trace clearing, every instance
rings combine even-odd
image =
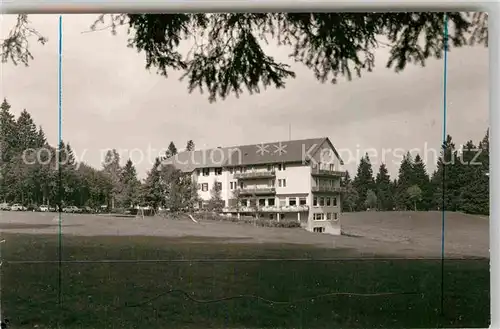
[[[141,220],[85,215],[63,215],[62,262],[60,268],[58,261],[58,230],[55,213],[1,212],[0,229],[6,242],[2,245],[2,311],[15,328],[237,328],[323,328],[346,327],[360,328],[375,327],[489,327],[489,292],[488,219],[460,214],[447,214],[447,259],[444,263],[444,286],[441,286],[441,261],[432,258],[439,257],[441,240],[441,212],[384,213],[380,212],[346,214],[341,218],[346,235],[338,237],[308,232],[301,229],[263,228],[245,224],[206,221],[199,223],[148,218]],[[440,314],[442,288],[444,293],[444,313]]]

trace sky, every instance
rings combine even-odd
[[[232,97],[209,104],[207,94],[188,93],[186,83],[179,81],[179,75],[173,74],[166,78],[145,69],[145,55],[127,47],[126,30],[121,29],[115,37],[109,31],[87,32],[97,15],[63,15],[63,23],[62,138],[71,144],[77,159],[100,168],[106,151],[114,147],[122,156],[123,164],[129,156],[135,163],[140,177],[144,178],[156,157],[172,140],[181,150],[191,138],[198,149],[269,142],[328,136],[345,161],[345,169],[354,175],[360,156],[368,152],[376,173],[381,162],[385,162],[392,177],[396,178],[402,154],[410,150],[418,151],[426,162],[429,172],[435,169],[436,154],[439,150],[443,136],[443,60],[430,59],[425,67],[409,66],[400,74],[384,67],[389,54],[386,48],[376,50],[376,67],[374,71],[350,82],[342,80],[336,85],[319,83],[311,72],[299,64],[291,65],[298,77],[288,81],[285,89],[270,89],[255,95],[242,95],[239,99]],[[34,27],[50,40],[43,46],[32,41],[31,49],[35,58],[28,67],[2,64],[0,97],[8,100],[16,116],[25,108],[44,130],[50,143],[56,146],[58,138],[58,15],[32,15],[30,19]],[[489,104],[488,49],[482,46],[453,49],[448,55],[447,131],[458,145],[472,139],[476,144],[484,136],[489,124]],[[289,49],[270,46],[268,53],[286,62]],[[0,34],[4,37],[16,18],[3,15]]]

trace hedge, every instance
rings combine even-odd
[[[204,212],[202,213],[198,213],[194,216],[196,219],[205,220],[222,221],[240,223],[251,224],[262,227],[292,228],[302,227],[298,221],[280,221],[268,219],[261,218],[257,219],[252,217],[240,217],[239,219],[235,216],[223,216],[219,214],[208,212]]]

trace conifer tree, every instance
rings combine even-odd
[[[176,155],[178,153],[177,149],[175,145],[172,140],[169,145],[167,150],[165,156],[167,159],[171,157]]]
[[[28,149],[36,149],[41,146],[39,144],[39,133],[35,124],[29,113],[24,109],[21,113],[17,120],[16,124],[17,138],[17,150],[15,151],[22,152]]]
[[[136,205],[139,201],[139,195],[138,195],[140,183],[137,178],[137,174],[136,169],[131,159],[128,159],[125,165],[121,171],[120,183],[123,188],[120,197],[121,204],[125,207],[132,207]]]
[[[396,185],[395,198],[395,203],[397,208],[401,210],[406,210],[411,204],[408,199],[407,189],[412,186],[414,181],[413,170],[414,163],[411,155],[408,151],[404,156],[400,165],[399,170],[398,177]]]
[[[353,185],[357,192],[358,196],[356,207],[357,211],[358,210],[364,209],[368,189],[374,191],[375,187],[375,182],[373,176],[373,172],[371,163],[368,154],[365,154],[365,156],[361,158],[358,167],[356,176],[353,181]]]
[[[164,200],[164,194],[162,189],[161,168],[161,162],[159,158],[156,158],[152,168],[148,173],[144,186],[144,195],[143,197],[146,204],[150,206],[156,211],[162,204]]]
[[[194,140],[189,140],[187,143],[186,147],[186,151],[194,151],[195,149],[195,145],[193,141]]]
[[[107,151],[104,161],[103,166],[103,171],[109,178],[112,183],[113,189],[112,187],[111,195],[109,195],[109,199],[111,208],[115,208],[117,199],[119,196],[122,190],[121,182],[120,181],[122,168],[120,166],[120,156],[116,150],[112,149]]]
[[[417,199],[416,205],[418,210],[429,210],[432,202],[433,192],[431,187],[430,180],[429,176],[427,172],[426,166],[419,154],[415,156],[413,167],[413,186],[418,186],[421,192],[421,197]],[[415,201],[414,204],[415,207]]]
[[[443,210],[443,206],[446,211],[456,211],[459,205],[460,189],[459,183],[457,178],[458,174],[457,167],[457,156],[458,154],[451,136],[449,134],[446,140],[442,147],[441,155],[438,159],[437,168],[432,180],[434,191],[434,196],[435,208]]]
[[[378,209],[383,211],[392,210],[393,208],[393,194],[390,177],[386,165],[383,163],[379,166],[379,170],[376,176],[376,192],[378,203]]]

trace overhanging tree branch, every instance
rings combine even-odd
[[[128,46],[146,54],[146,69],[155,68],[159,74],[168,77],[171,70],[184,72],[180,79],[187,82],[188,91],[208,92],[210,102],[232,95],[239,96],[246,89],[249,94],[258,93],[267,87],[284,88],[288,80],[296,76],[289,64],[282,63],[266,53],[263,46],[272,42],[277,46],[290,48],[289,59],[304,65],[311,70],[319,81],[336,83],[341,76],[350,81],[354,75],[361,77],[362,73],[372,71],[375,64],[375,50],[381,46],[388,48],[390,55],[386,66],[400,72],[409,64],[425,65],[428,58],[441,58],[444,50],[444,13],[237,13],[203,14],[122,14],[100,15],[91,27],[92,31],[109,30],[116,35],[118,26],[128,26]],[[486,13],[447,13],[450,26],[448,40],[452,47],[479,44],[487,45],[488,25]],[[27,65],[29,59],[33,59],[28,49],[27,36],[36,32],[32,29],[23,28],[27,23],[26,15],[20,15],[21,19],[11,33],[10,42],[3,42],[3,54],[2,60],[11,59],[15,64],[19,58]],[[388,39],[383,44],[377,39],[382,36]]]

